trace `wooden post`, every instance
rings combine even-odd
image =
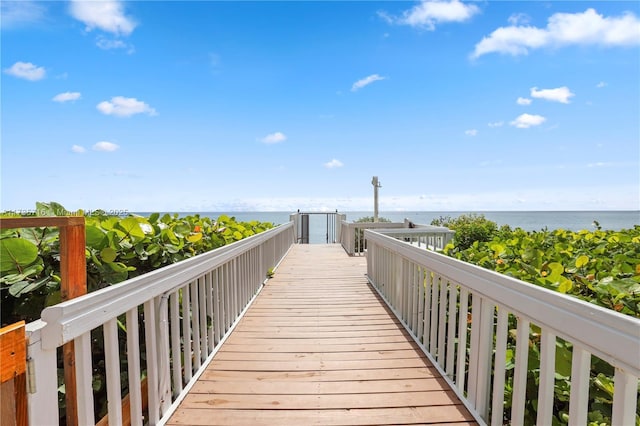
[[[86,277],[85,234],[84,218],[70,218],[79,220],[70,222],[67,226],[60,227],[60,255],[61,297],[62,301],[70,300],[83,295],[87,293]],[[72,340],[63,346],[63,356],[65,383],[66,415],[66,424],[69,426],[78,424],[77,407],[77,394],[74,343]]]
[[[25,322],[21,321],[0,329],[0,395],[1,405],[0,424],[4,426],[24,426],[28,425],[26,382],[26,349]]]
[[[30,217],[4,218],[0,219],[0,229],[7,229],[37,227],[60,227],[60,255],[61,297],[62,301],[73,299],[87,293],[86,281],[85,232],[85,219],[81,216],[70,217],[58,216],[50,217]],[[64,367],[66,398],[66,422],[68,426],[77,425],[77,419],[75,361],[73,341],[63,346]],[[26,391],[25,391],[24,404],[26,408]]]

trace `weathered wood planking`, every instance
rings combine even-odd
[[[245,316],[167,423],[171,425],[211,425],[222,424],[283,425],[442,424],[468,425],[477,424],[386,306],[369,287],[365,277],[366,259],[359,257],[348,257],[339,245],[295,245]]]

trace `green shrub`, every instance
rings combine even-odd
[[[372,216],[366,216],[358,219],[353,222],[356,223],[363,223],[374,222],[374,217]],[[383,217],[379,217],[377,222],[389,223],[392,221],[388,219]]]
[[[217,248],[253,235],[273,227],[272,223],[248,222],[237,222],[234,217],[220,216],[217,220],[197,215],[181,217],[177,214],[173,215],[154,213],[147,217],[129,215],[125,217],[108,215],[99,210],[85,217],[87,286],[88,293]],[[42,310],[46,307],[60,302],[59,230],[54,227],[11,229],[2,230],[0,234],[0,255],[2,262],[0,274],[1,323],[5,325],[21,320],[28,322],[38,319]],[[58,203],[37,203],[37,211],[50,216],[70,214]]]
[[[470,247],[475,241],[483,242],[490,241],[498,232],[498,228],[496,223],[487,219],[481,214],[464,214],[456,218],[452,218],[449,216],[442,216],[432,221],[430,225],[439,226],[443,226],[455,231],[455,235],[453,241],[454,247],[459,250],[464,250]],[[501,232],[504,230],[501,227]]]

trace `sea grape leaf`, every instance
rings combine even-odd
[[[557,290],[561,293],[566,293],[572,289],[573,287],[573,282],[565,277],[560,277],[558,289]]]
[[[193,233],[195,234],[188,235],[186,238],[189,242],[194,243],[200,241],[202,238],[202,233]]]
[[[490,245],[490,249],[494,251],[494,256],[497,257],[503,253],[505,252],[506,248],[504,245],[496,242]]]
[[[95,226],[91,225],[87,225],[85,229],[86,231],[86,245],[95,249],[99,250],[103,248],[107,245],[108,241],[107,242],[106,234],[99,228]]]
[[[117,253],[113,248],[109,247],[104,247],[100,252],[100,256],[103,261],[109,263],[114,262],[117,256]]]
[[[115,225],[119,223],[119,221],[118,217],[109,217],[100,222],[101,227],[106,230],[110,230],[114,228]]]
[[[566,378],[571,377],[572,357],[572,353],[563,342],[557,340],[556,344],[556,348],[555,367],[556,373]]]
[[[547,278],[555,282],[560,280],[560,276],[561,278],[563,271],[564,273],[564,266],[561,264],[557,262],[551,262],[553,263],[549,263],[548,268],[551,272]]]
[[[179,236],[183,236],[188,235],[191,231],[191,226],[187,224],[183,223],[178,223],[173,229],[174,233]]]
[[[580,268],[586,265],[589,261],[589,257],[585,255],[580,255],[576,260],[576,267]]]
[[[41,228],[25,228],[20,230],[20,236],[25,239],[33,243],[37,246],[39,246],[42,240],[43,232]]]
[[[171,229],[167,228],[162,230],[161,235],[163,239],[163,241],[165,241],[174,245],[176,245],[179,243],[178,239],[175,234]]]
[[[120,221],[118,225],[123,231],[134,239],[145,239],[145,234],[140,225],[137,219],[132,217],[128,217]]]
[[[38,249],[36,245],[31,242],[21,238],[8,238],[0,240],[0,272],[19,271],[36,260],[38,256]]]
[[[0,278],[0,282],[9,284],[13,284],[31,277],[38,275],[44,268],[41,258],[40,261],[41,262],[30,265],[23,270],[22,273],[4,275]]]
[[[50,281],[50,277],[45,277],[34,282],[22,281],[18,282],[12,285],[9,289],[10,294],[15,297],[19,297],[24,294],[31,292],[45,285]]]

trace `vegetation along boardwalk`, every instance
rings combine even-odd
[[[347,424],[475,424],[474,419],[453,393],[366,280],[366,259],[359,257],[349,257],[339,245],[294,245],[276,272],[176,411],[166,424],[173,425],[260,424],[330,425]]]

